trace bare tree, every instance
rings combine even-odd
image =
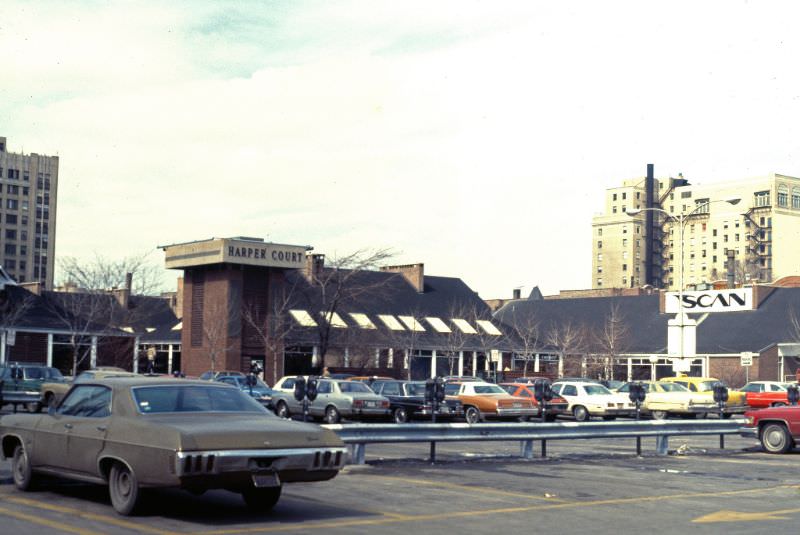
[[[76,292],[51,292],[48,297],[47,307],[52,314],[60,323],[62,327],[67,333],[72,356],[71,361],[71,372],[73,377],[91,353],[92,341],[93,336],[102,336],[112,330],[113,304],[114,297],[104,292],[95,291]]]
[[[240,324],[235,316],[240,313],[237,306],[221,298],[206,303],[207,320],[203,321],[203,326],[202,330],[204,345],[207,351],[212,372],[217,371],[220,360],[224,358],[227,353],[234,348],[236,344],[231,340],[241,333],[235,331]]]
[[[32,294],[21,288],[9,284],[0,290],[0,334],[3,340],[6,345],[5,349],[6,361],[10,360],[8,340],[9,333],[17,330],[26,315],[31,309],[35,303],[35,299]]]
[[[760,280],[761,270],[758,259],[753,258],[749,258],[744,260],[734,260],[734,282],[736,285],[749,284]],[[727,278],[727,269],[721,269],[713,268],[711,271],[711,280],[721,280]]]
[[[59,258],[60,285],[71,284],[76,285],[78,289],[95,290],[106,290],[125,287],[127,273],[131,274],[133,282],[132,293],[138,295],[157,295],[163,290],[163,281],[164,269],[153,260],[151,251],[118,259],[110,259],[95,253],[94,258],[90,260],[67,256]]]
[[[252,340],[265,351],[265,358],[276,357],[282,353],[287,341],[297,328],[295,323],[288,313],[294,296],[295,285],[279,285],[275,284],[269,291],[271,298],[268,305],[261,299],[251,299],[243,304],[241,313],[244,330],[247,338],[246,343]],[[271,366],[272,378],[264,377],[273,384],[279,379],[277,362],[273,362]],[[246,300],[249,296],[243,296]]]
[[[562,362],[567,363],[566,357],[582,353],[587,345],[587,331],[584,325],[575,324],[571,321],[566,321],[556,324],[552,324],[548,330],[545,336],[546,343],[555,348]]]
[[[616,357],[627,350],[630,345],[630,327],[620,309],[619,303],[613,303],[603,322],[603,327],[598,331],[594,333],[594,342],[596,349],[594,366],[590,371],[593,376],[596,372],[601,375],[603,379],[613,379],[613,368]]]
[[[324,369],[327,354],[331,344],[334,325],[332,320],[338,313],[342,306],[357,303],[358,299],[366,295],[375,298],[386,284],[387,278],[365,276],[366,272],[374,271],[394,255],[391,251],[384,249],[377,250],[361,250],[333,259],[328,266],[314,265],[306,274],[308,286],[299,290],[305,306],[316,322],[316,338],[319,359],[318,366]]]
[[[513,304],[511,312],[512,317],[510,322],[505,324],[505,328],[509,329],[507,339],[513,344],[519,344],[521,345],[516,352],[524,358],[523,376],[528,374],[528,365],[532,356],[535,354],[535,349],[539,343],[540,333],[540,327],[538,318],[532,313],[515,313]]]

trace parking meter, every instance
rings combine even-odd
[[[444,402],[445,398],[445,384],[444,380],[440,377],[436,377],[434,380],[434,398],[436,402],[440,403]]]
[[[294,392],[294,397],[297,401],[301,401],[305,398],[306,394],[306,381],[304,377],[299,376],[295,379]]]
[[[553,394],[550,382],[544,379],[535,381],[534,386],[534,397],[540,406],[541,408],[541,417],[543,421],[546,419],[547,402],[553,399]]]
[[[640,417],[641,404],[645,401],[646,397],[646,391],[643,384],[640,382],[634,382],[630,383],[629,394],[629,398],[631,402],[635,404],[636,408],[636,419],[638,420]]]
[[[316,377],[310,377],[307,382],[306,387],[306,396],[309,400],[313,402],[317,397],[318,391],[318,381]]]
[[[797,385],[790,385],[787,389],[787,396],[788,402],[792,405],[797,405],[800,400],[800,390]]]
[[[425,383],[425,403],[433,403],[436,394],[435,391],[436,388],[434,378],[428,378]]]
[[[720,412],[720,418],[724,417],[725,405],[729,397],[728,390],[726,386],[722,382],[718,382],[713,385],[713,393],[714,401],[718,404]]]
[[[253,386],[254,388],[257,384],[257,376],[252,373],[245,377],[245,383],[249,388],[249,393],[252,397],[253,391]]]

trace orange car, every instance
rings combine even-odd
[[[500,383],[499,386],[506,390],[510,395],[529,399],[537,409],[537,416],[541,416],[541,409],[534,395],[534,385],[526,383]],[[553,422],[559,414],[569,414],[568,410],[568,404],[567,400],[559,396],[554,393],[553,397],[547,404],[547,408],[545,416],[545,421],[549,422]]]
[[[484,382],[468,381],[466,382],[448,382],[445,386],[445,394],[449,396],[456,396],[463,404],[465,420],[469,423],[477,423],[489,418],[502,419],[521,419],[526,420],[530,417],[538,415],[538,410],[528,398],[512,396],[498,385]]]

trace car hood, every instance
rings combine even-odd
[[[180,436],[180,448],[185,451],[206,450],[280,448],[342,446],[343,444],[335,433],[316,425],[249,413],[243,414],[212,413],[196,414],[184,414],[177,415],[154,415],[147,417],[150,422],[174,430]]]

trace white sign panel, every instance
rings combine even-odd
[[[682,293],[682,305],[683,312],[688,313],[726,312],[753,310],[753,293],[752,288],[739,288],[735,289],[696,291],[686,291]],[[670,292],[666,294],[665,313],[679,313],[679,300],[681,296],[678,292]]]
[[[751,366],[752,366],[753,360],[753,356],[754,354],[750,352],[742,352],[740,355],[740,365],[744,367]]]

